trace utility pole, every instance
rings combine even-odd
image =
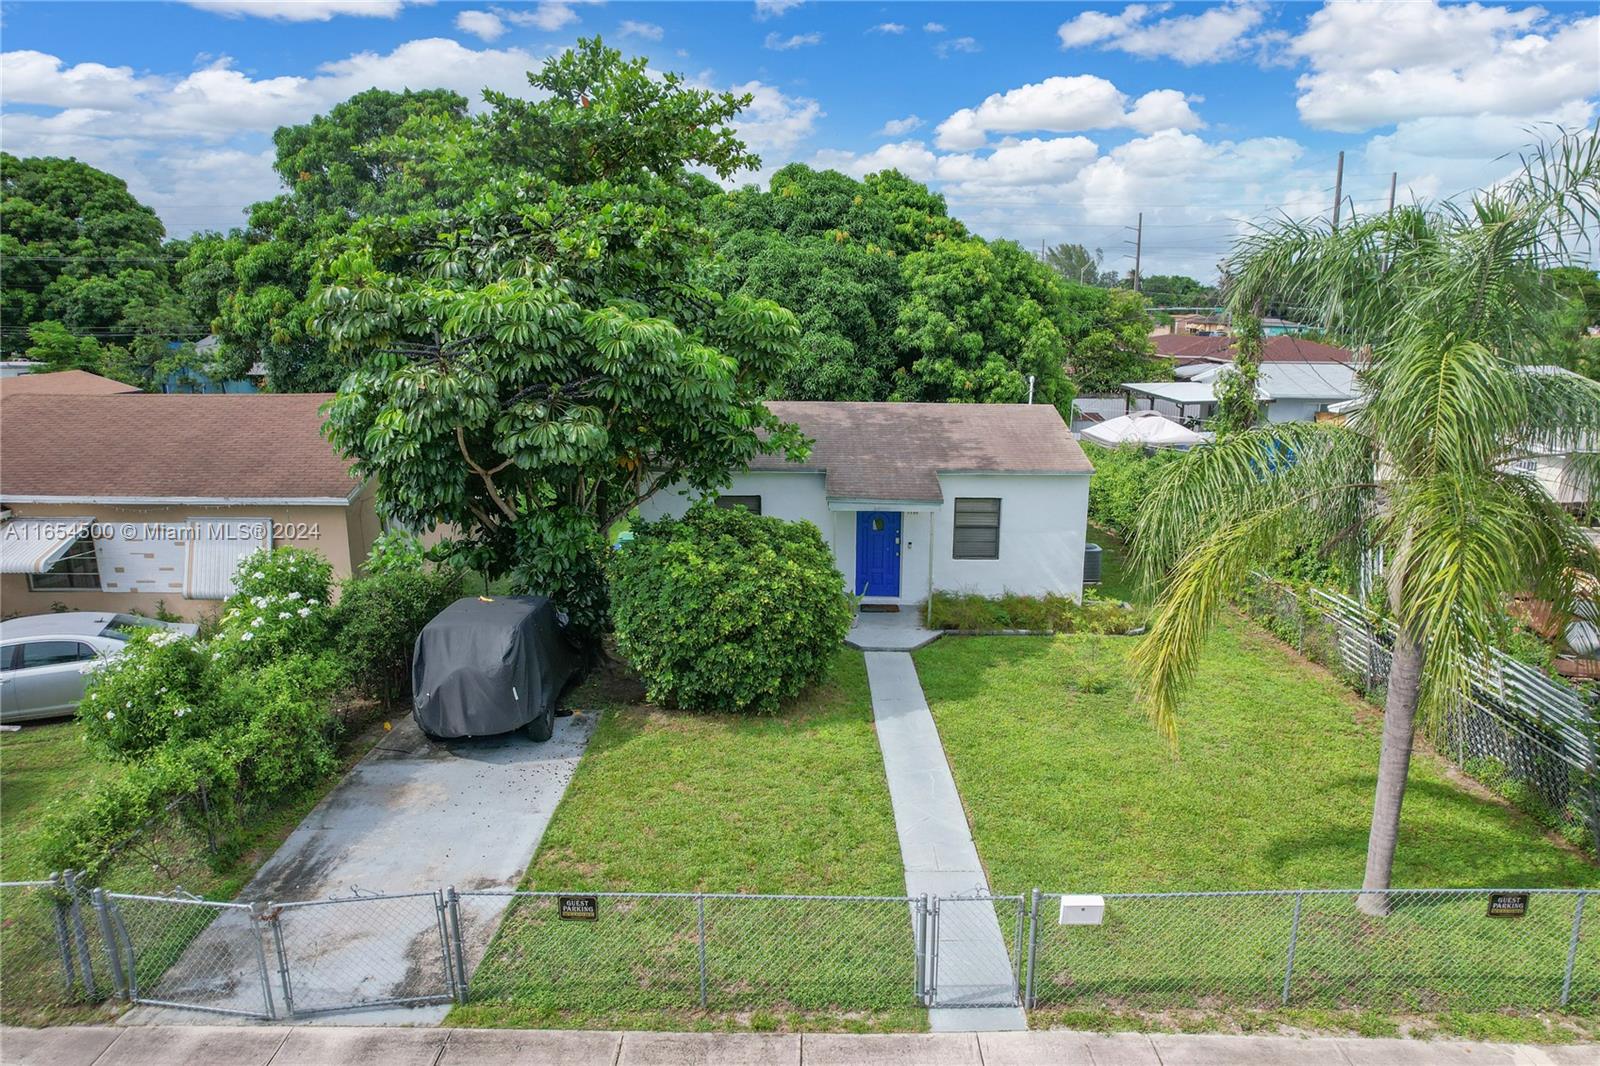
[[[1388,213],[1392,216],[1395,204],[1395,200],[1397,180],[1397,172],[1392,172],[1389,194],[1388,205]]]
[[[1335,191],[1333,207],[1332,228],[1336,232],[1339,224],[1342,202],[1342,184],[1344,164],[1344,151],[1341,150],[1338,154]]]
[[[1137,220],[1135,248],[1135,264],[1133,274],[1133,291],[1140,292],[1142,241],[1142,212],[1139,212]]]

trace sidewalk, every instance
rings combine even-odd
[[[1598,1045],[1546,1047],[1505,1044],[1253,1036],[1097,1034],[1064,1031],[867,1035],[823,1034],[675,1033],[328,1027],[149,1027],[68,1027],[40,1030],[0,1028],[0,1061],[7,1066],[333,1066],[1254,1066],[1590,1066],[1600,1058]]]

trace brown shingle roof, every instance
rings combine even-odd
[[[1348,365],[1353,362],[1353,355],[1349,350],[1288,335],[1278,335],[1263,339],[1262,362],[1334,363]],[[1182,361],[1198,360],[1227,362],[1235,359],[1234,338],[1230,336],[1202,336],[1165,333],[1154,338],[1156,354]]]
[[[896,501],[942,501],[938,473],[1090,473],[1092,466],[1055,408],[1048,405],[774,402],[767,405],[780,419],[794,424],[816,441],[805,464],[786,463],[781,456],[759,456],[750,466],[756,470],[824,470],[827,495],[833,498]]]
[[[141,392],[137,387],[81,370],[69,370],[46,373],[36,373],[0,378],[0,397],[49,394],[54,395],[108,395]]]
[[[321,433],[320,405],[329,398],[324,394],[134,394],[122,395],[7,395],[0,403],[0,498],[53,497],[72,499],[143,498],[239,500],[348,498],[359,484]]]

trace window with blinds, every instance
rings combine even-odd
[[[743,507],[757,515],[762,514],[761,495],[718,495],[714,502],[715,507],[724,508]]]
[[[999,555],[1000,515],[1000,498],[961,498],[954,499],[954,529],[952,557],[958,559],[997,559]]]

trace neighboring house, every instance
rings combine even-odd
[[[265,363],[258,361],[252,364],[243,378],[220,380],[203,368],[209,366],[215,369],[215,360],[221,353],[221,341],[216,335],[209,335],[194,344],[194,352],[201,366],[180,368],[171,372],[163,379],[161,391],[168,393],[222,393],[245,394],[259,392],[264,385],[266,376]]]
[[[1090,463],[1053,406],[1025,405],[772,402],[769,408],[815,441],[807,461],[789,464],[780,456],[759,456],[716,501],[719,506],[746,506],[759,513],[815,523],[830,546],[848,589],[873,603],[912,604],[926,601],[930,589],[996,595],[1003,593],[1081,597]],[[669,488],[640,506],[644,518],[683,514],[691,500]]]
[[[0,379],[26,375],[38,369],[42,364],[28,360],[0,360]]]
[[[45,612],[58,603],[70,609],[156,613],[158,603],[179,616],[195,620],[230,594],[238,559],[260,547],[286,545],[316,550],[331,562],[337,577],[348,576],[364,559],[379,531],[372,486],[357,481],[321,434],[323,395],[110,395],[12,394],[8,385],[0,404],[0,609],[8,616]]]
[[[1162,335],[1153,338],[1157,356],[1172,359],[1177,367],[1203,362],[1219,364],[1232,362],[1236,357],[1236,338],[1229,336]],[[1355,365],[1355,355],[1350,350],[1286,335],[1264,336],[1260,363],[1274,362]]]
[[[1316,363],[1263,361],[1258,368],[1257,392],[1266,422],[1313,421],[1332,407],[1355,397],[1357,389],[1355,369],[1349,364],[1332,362]],[[1198,362],[1176,369],[1179,380],[1168,382],[1145,382],[1125,383],[1131,410],[1153,410],[1191,427],[1200,427],[1216,413],[1215,384],[1231,363]]]
[[[81,370],[68,370],[43,373],[29,373],[19,376],[0,379],[0,397],[31,395],[112,395],[136,393],[141,391],[138,387]]]

